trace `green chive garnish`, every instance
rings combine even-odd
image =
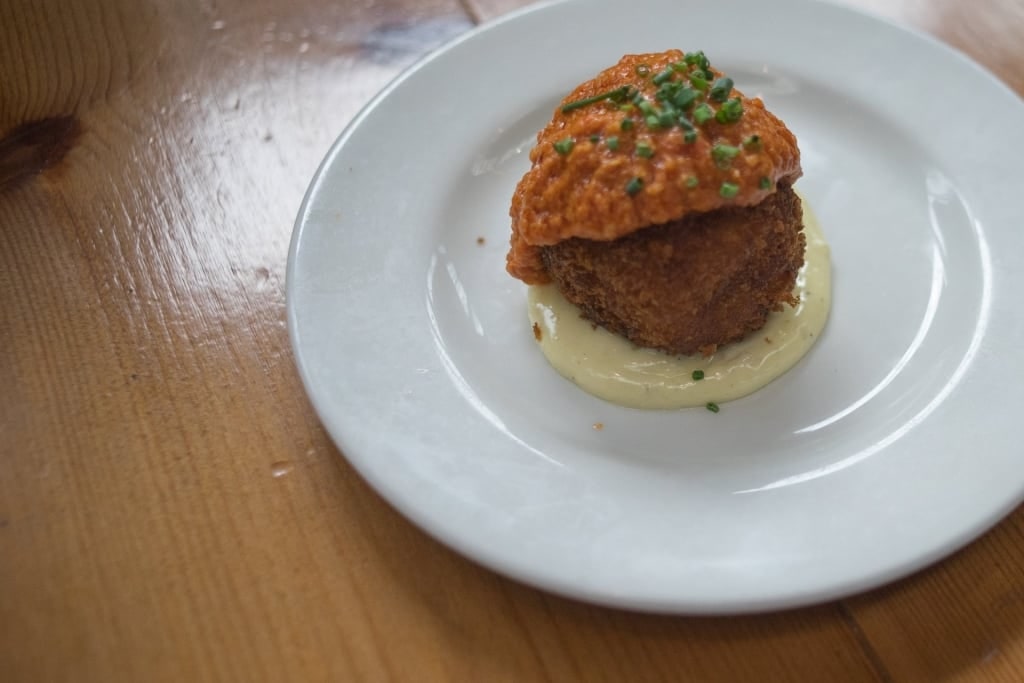
[[[566,104],[561,107],[561,112],[564,114],[572,111],[604,100],[609,99],[615,102],[620,102],[628,97],[630,90],[630,86],[623,86],[618,88],[586,98],[574,101]]]
[[[636,154],[643,158],[650,158],[653,156],[654,152],[653,148],[645,142],[639,142],[636,147]]]
[[[695,122],[699,125],[703,124],[714,117],[714,112],[708,104],[702,103],[694,109],[693,116]]]
[[[684,139],[685,143],[692,143],[696,142],[697,138],[697,131],[692,130],[685,132]]]
[[[672,78],[673,74],[671,67],[668,67],[653,77],[652,83],[656,85],[660,85],[668,81]]]
[[[723,103],[721,107],[716,114],[715,118],[720,123],[730,123],[738,121],[741,117],[743,112],[742,104],[739,98],[732,98]]]
[[[699,96],[698,92],[692,88],[681,88],[671,96],[670,102],[676,107],[680,109],[687,109],[694,103]]]
[[[720,187],[720,196],[727,199],[735,198],[739,191],[739,186],[733,183],[723,182]]]
[[[673,95],[679,91],[683,87],[682,83],[675,81],[669,81],[661,84],[656,93],[656,98],[660,101],[667,101],[671,99]]]
[[[626,191],[631,197],[641,191],[644,185],[643,179],[639,177],[634,177],[626,184]]]
[[[701,50],[696,52],[686,53],[684,59],[685,63],[692,66],[695,65],[702,69],[708,69],[710,66],[709,60]]]
[[[568,137],[553,143],[553,146],[557,153],[563,156],[569,154],[574,147],[575,143],[571,137]]]
[[[712,86],[709,95],[712,100],[719,102],[725,102],[733,87],[734,83],[732,79],[727,77],[723,77],[716,80]]]
[[[691,189],[697,187],[699,183],[698,177],[693,176],[689,176],[686,181],[686,187]]]
[[[626,118],[621,121],[620,128],[623,131],[627,131],[632,129],[634,126],[634,120],[630,118]]]
[[[655,129],[662,127],[661,118],[657,115],[652,114],[645,117],[645,122],[648,127]]]
[[[699,91],[703,92],[707,90],[709,85],[707,79],[702,74],[690,73],[689,79],[693,86],[695,88]]]
[[[704,380],[705,374],[703,370],[697,369],[692,372],[692,380],[696,381]]]
[[[708,402],[705,407],[708,410],[713,413],[717,413],[721,410],[717,403],[712,402]]]
[[[767,177],[762,177],[759,182],[759,188],[763,190],[766,189],[770,189],[772,184],[770,179]]]
[[[712,157],[718,167],[724,169],[729,167],[733,158],[739,154],[741,148],[723,144],[715,144],[711,151]]]
[[[600,135],[594,134],[592,134],[589,138],[590,142],[597,144],[600,140]]]
[[[606,139],[606,145],[610,151],[615,151],[618,149],[619,144],[619,140],[617,136],[611,136]]]

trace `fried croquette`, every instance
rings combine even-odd
[[[757,99],[744,96],[727,76],[712,67],[704,53],[669,52],[629,56],[578,87],[562,101],[531,152],[532,166],[517,186],[511,203],[512,235],[506,270],[529,285],[551,282],[592,321],[645,346],[679,354],[708,353],[763,326],[769,312],[795,302],[791,292],[803,258],[802,211],[791,185],[801,174],[799,149],[794,134]]]
[[[803,263],[805,244],[800,200],[790,186],[781,183],[777,191],[755,207],[728,207],[636,231],[620,239],[602,242],[574,237],[540,249],[544,268],[567,300],[579,307],[586,318],[640,345],[682,355],[715,353],[717,346],[739,340],[764,325],[769,313],[796,302],[792,294],[797,274]]]

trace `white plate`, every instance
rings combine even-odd
[[[300,371],[317,413],[343,453],[376,490],[429,534],[488,567],[535,586],[596,603],[655,611],[721,614],[789,607],[845,596],[895,579],[950,553],[986,530],[1021,502],[1024,483],[1020,414],[1024,404],[1024,326],[1019,301],[1024,288],[1024,222],[1019,151],[1024,149],[1024,103],[974,63],[936,41],[841,7],[804,0],[721,0],[714,2],[583,0],[537,6],[471,32],[408,70],[370,103],[339,138],[316,175],[298,217],[288,264],[289,325]],[[760,94],[799,136],[805,174],[798,187],[819,215],[833,252],[835,302],[821,341],[795,369],[754,395],[709,411],[646,412],[616,407],[585,394],[549,368],[532,337],[525,310],[525,287],[504,273],[511,191],[528,166],[527,151],[561,96],[625,54],[672,48],[702,49],[749,94]]]

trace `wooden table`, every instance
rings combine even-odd
[[[0,5],[0,404],[0,681],[366,680],[509,681],[783,680],[852,681],[1024,680],[1024,511],[1019,509],[993,531],[945,562],[889,587],[839,602],[785,613],[738,618],[674,618],[640,615],[580,604],[524,587],[476,566],[422,534],[368,488],[328,440],[303,393],[291,356],[285,321],[284,268],[292,223],[307,183],[332,140],[365,102],[403,67],[440,42],[521,4],[516,0],[202,0],[183,2],[12,0]],[[1019,0],[858,0],[854,3],[916,26],[966,52],[1024,94],[1024,4]]]

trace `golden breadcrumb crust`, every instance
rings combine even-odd
[[[717,347],[740,339],[763,326],[770,312],[781,309],[783,304],[797,304],[792,294],[797,274],[804,261],[805,242],[800,198],[785,182],[770,197],[753,207],[727,207],[702,214],[693,214],[660,226],[646,228],[609,242],[573,238],[539,249],[544,267],[566,299],[578,306],[586,318],[636,343],[675,354],[713,353]]]

